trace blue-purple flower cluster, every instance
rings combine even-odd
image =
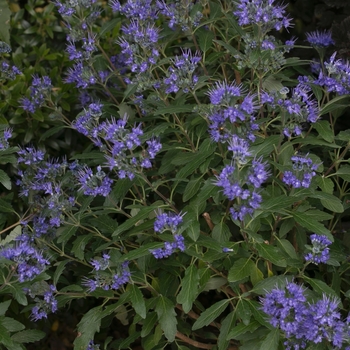
[[[309,188],[313,177],[316,176],[316,171],[320,164],[314,163],[311,158],[306,155],[304,156],[300,155],[296,155],[291,157],[292,165],[292,170],[285,171],[283,175],[282,181],[289,186],[293,188],[299,188],[303,187],[305,188]]]
[[[180,27],[182,31],[187,31],[192,28],[198,26],[203,16],[202,12],[198,9],[194,8],[194,3],[190,0],[186,0],[180,1],[178,0],[174,1],[170,1],[167,3],[163,0],[158,0],[157,4],[160,13],[169,18],[168,27],[175,30],[176,26]]]
[[[19,169],[18,174],[21,178],[17,180],[16,184],[20,186],[22,196],[34,199],[36,204],[41,210],[33,218],[33,234],[37,237],[55,232],[54,227],[59,227],[62,221],[64,215],[64,211],[72,209],[76,198],[72,195],[68,195],[66,191],[62,188],[61,182],[69,164],[65,161],[60,162],[57,160],[46,161],[44,158],[45,154],[42,150],[37,150],[32,147],[27,147],[18,151],[18,164],[23,164],[28,165],[23,170]]]
[[[77,179],[80,185],[81,186],[79,190],[83,192],[85,195],[94,196],[100,195],[106,197],[108,196],[111,190],[111,186],[113,182],[106,174],[99,165],[97,168],[97,172],[93,173],[92,169],[91,169],[86,166],[83,169],[79,170],[76,174]]]
[[[331,31],[327,30],[323,30],[325,31],[315,31],[307,33],[306,34],[306,39],[309,44],[316,48],[326,48],[332,45],[334,45],[334,40],[332,39],[332,35]]]
[[[102,258],[96,259],[91,260],[91,265],[95,268],[92,272],[94,276],[90,280],[89,278],[85,278],[82,283],[83,286],[87,287],[89,292],[94,292],[97,288],[101,288],[104,290],[118,290],[122,286],[130,281],[131,276],[130,271],[128,267],[129,262],[125,261],[114,274],[110,275],[112,274],[103,271],[110,268],[110,255],[104,253]]]
[[[154,223],[154,231],[158,233],[162,233],[166,231],[170,231],[173,234],[174,240],[173,242],[165,242],[163,248],[154,249],[150,251],[156,259],[160,259],[168,257],[174,253],[176,249],[180,250],[182,252],[186,249],[184,241],[184,237],[178,233],[179,229],[179,225],[183,222],[183,215],[179,214],[158,212],[156,219]]]
[[[35,244],[34,237],[27,234],[24,229],[23,234],[19,235],[16,239],[14,244],[10,244],[6,246],[1,248],[0,255],[7,259],[12,261],[15,265],[15,266],[19,281],[22,282],[33,280],[36,276],[43,272],[50,263],[48,259],[44,257],[43,252],[38,249]]]
[[[159,51],[157,47],[159,36],[159,29],[152,24],[141,22],[143,21],[132,20],[128,25],[122,26],[122,37],[117,41],[121,48],[121,55],[123,55],[125,65],[134,73],[144,73],[149,69],[151,65],[155,65],[157,63],[159,55]],[[132,81],[127,80],[127,84]]]
[[[14,65],[11,65],[4,61],[2,61],[0,65],[0,71],[2,76],[7,79],[14,80],[18,74],[19,75],[23,73]]]
[[[311,91],[310,87],[304,84],[300,84],[293,89],[290,98],[286,97],[290,89],[284,88],[277,93],[271,93],[269,94],[265,92],[261,94],[261,103],[266,104],[273,110],[280,113],[282,122],[283,134],[288,137],[294,136],[300,136],[302,133],[302,123],[314,123],[318,120],[319,114],[317,102],[311,98]]]
[[[318,77],[319,78],[309,81],[310,82],[325,88],[327,92],[334,92],[340,95],[350,94],[350,66],[349,62],[342,59],[336,59],[336,53],[334,53],[328,60],[324,62],[325,71],[320,69]]]
[[[0,139],[0,151],[3,150],[5,150],[9,148],[9,144],[8,140],[12,137],[12,129],[10,128],[5,128],[2,132],[1,130]]]
[[[349,338],[350,332],[349,316],[344,322],[341,317],[338,307],[340,302],[333,297],[329,297],[324,294],[322,299],[315,302],[308,302],[305,295],[305,289],[301,286],[293,282],[289,282],[284,289],[276,288],[274,289],[261,299],[262,305],[262,309],[269,317],[269,321],[274,327],[279,328],[284,332],[287,339],[285,345],[287,350],[295,349],[293,350],[305,349],[308,345],[313,344],[327,343],[331,344],[333,349],[341,349],[344,343]]]
[[[208,93],[212,107],[210,113],[208,114],[209,126],[209,132],[212,139],[216,142],[229,142],[235,134],[250,141],[254,141],[255,139],[254,131],[258,129],[258,126],[253,115],[257,110],[258,106],[256,100],[256,96],[249,94],[245,96],[242,88],[243,87],[234,83],[230,84],[226,82],[218,82],[215,87],[211,89]]]
[[[191,90],[193,90],[198,81],[198,76],[194,74],[196,68],[201,59],[200,55],[198,52],[193,55],[190,50],[183,50],[182,55],[180,56],[176,56],[172,61],[172,65],[168,69],[166,78],[162,79],[165,86],[165,92],[168,94],[173,92],[176,93],[181,89],[184,93],[188,93]]]
[[[73,66],[67,72],[66,82],[75,84],[77,88],[85,89],[92,85],[96,84],[99,80],[99,74],[92,69],[91,64],[93,53],[97,51],[97,38],[93,31],[92,26],[97,18],[100,16],[101,12],[96,6],[98,1],[94,0],[89,0],[63,1],[57,0],[52,2],[58,8],[58,12],[63,16],[66,21],[66,26],[69,30],[69,35],[67,35],[67,46],[66,51],[70,60],[75,62]]]
[[[56,299],[54,294],[56,291],[55,285],[49,285],[45,282],[46,290],[39,292],[35,289],[41,289],[36,287],[36,285],[40,285],[40,281],[31,286],[31,288],[26,288],[25,291],[28,294],[33,298],[36,303],[36,305],[32,308],[31,317],[32,320],[37,321],[47,317],[49,313],[55,313],[58,309],[58,303]],[[41,298],[38,297],[41,296]]]
[[[267,32],[273,29],[280,31],[283,28],[287,28],[291,27],[291,19],[287,16],[285,11],[286,5],[279,5],[275,3],[275,0],[240,0],[236,5],[236,10],[232,13],[238,17],[238,23],[242,26],[251,24],[255,24],[261,27],[264,32]]]
[[[50,94],[52,86],[51,80],[48,76],[44,76],[41,78],[37,76],[33,76],[33,80],[30,89],[30,98],[25,97],[20,100],[22,108],[26,111],[33,113],[44,104],[46,97]]]
[[[262,196],[256,191],[261,187],[262,183],[266,181],[269,176],[269,173],[267,169],[267,164],[260,159],[254,159],[245,176],[243,177],[240,172],[241,169],[237,166],[233,164],[225,166],[221,173],[217,177],[216,185],[223,188],[223,194],[231,201],[236,201],[230,209],[230,212],[233,219],[243,221],[247,215],[253,215],[254,211],[259,208],[262,201]]]
[[[312,246],[306,246],[306,247],[310,252],[305,255],[305,260],[315,264],[326,263],[330,259],[329,246],[333,243],[324,235],[320,235],[314,234],[310,236]]]

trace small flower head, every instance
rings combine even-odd
[[[232,13],[238,17],[238,23],[242,26],[252,24],[256,24],[262,27],[265,32],[267,32],[273,29],[278,30],[291,27],[291,20],[285,13],[286,5],[281,5],[275,4],[275,0],[240,0],[236,2],[236,10]]]
[[[157,215],[157,217],[154,223],[154,231],[157,232],[161,233],[167,230],[169,230],[173,233],[177,233],[178,227],[183,221],[183,214],[167,213],[163,213],[159,211]]]
[[[291,157],[292,165],[292,170],[285,171],[283,175],[282,181],[286,184],[294,188],[299,188],[303,187],[305,188],[309,188],[311,183],[312,178],[316,175],[316,171],[320,164],[314,163],[311,158],[306,155],[304,156],[297,155]]]
[[[334,45],[334,42],[331,35],[331,32],[327,30],[323,31],[314,31],[306,34],[306,39],[310,45],[311,45],[316,48],[325,48],[329,46]]]
[[[311,251],[305,255],[305,260],[311,262],[315,264],[323,263],[327,263],[330,257],[329,252],[329,247],[327,247],[333,243],[324,235],[320,235],[314,234],[310,236],[312,245],[312,247],[308,247]]]

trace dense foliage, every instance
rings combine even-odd
[[[350,63],[331,50],[335,42],[329,30],[308,32],[302,46],[294,36],[284,40],[294,23],[284,6],[271,0],[207,1],[165,1],[139,0],[100,2],[92,0],[55,0],[48,4],[30,1],[10,18],[12,47],[4,41],[0,42],[1,61],[0,150],[2,196],[0,200],[1,239],[0,244],[0,347],[11,350],[26,349],[24,344],[32,342],[47,349],[40,326],[49,323],[52,331],[57,319],[75,318],[74,349],[191,349],[350,349],[348,232],[350,168],[348,158],[350,130],[341,130],[342,118],[350,100]],[[294,48],[314,57],[312,61],[293,56]]]

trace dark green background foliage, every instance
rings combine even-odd
[[[104,102],[104,117],[129,115],[130,126],[139,121],[145,128],[145,139],[153,135],[161,139],[163,148],[144,178],[114,180],[111,196],[92,198],[79,194],[79,206],[58,230],[52,242],[38,240],[39,246],[49,254],[52,266],[34,281],[39,290],[47,281],[56,285],[60,311],[37,323],[29,321],[33,303],[22,290],[34,282],[19,283],[14,274],[12,263],[2,258],[0,278],[0,344],[15,344],[9,349],[72,349],[85,349],[92,338],[104,349],[197,349],[207,345],[214,349],[283,349],[283,334],[270,325],[261,309],[259,298],[275,287],[284,285],[294,278],[310,288],[310,300],[320,298],[323,293],[341,298],[342,314],[349,310],[350,282],[348,255],[350,246],[349,210],[350,206],[348,151],[350,122],[348,116],[349,95],[327,99],[321,88],[313,86],[323,118],[305,137],[282,142],[277,127],[267,136],[261,130],[253,147],[254,155],[263,157],[270,163],[272,180],[266,185],[262,205],[253,218],[240,225],[230,219],[228,201],[214,183],[215,177],[230,161],[227,150],[210,141],[207,130],[208,122],[203,116],[209,105],[207,91],[214,81],[223,80],[222,71],[226,73],[228,81],[237,80],[237,73],[254,88],[259,78],[246,69],[239,71],[232,57],[237,50],[238,24],[214,1],[207,5],[206,26],[215,25],[219,19],[225,23],[217,29],[217,40],[202,26],[194,35],[202,52],[205,69],[200,67],[200,83],[194,97],[179,93],[166,97],[166,102],[157,100],[155,92],[149,92],[146,107],[152,112],[141,118],[132,100],[136,87],[110,89],[115,100],[107,97],[102,88],[91,91],[96,99]],[[104,155],[85,137],[69,125],[82,110],[79,100],[79,90],[72,84],[64,83],[65,73],[72,65],[65,54],[66,32],[64,23],[51,2],[35,1],[3,3],[0,23],[6,15],[7,24],[1,28],[0,38],[11,45],[12,53],[4,55],[4,59],[17,65],[23,73],[14,80],[0,80],[0,124],[12,126],[14,132],[9,151],[0,151],[0,180],[1,184],[0,213],[1,244],[12,241],[19,233],[17,224],[27,211],[34,214],[37,207],[19,195],[15,181],[18,169],[15,153],[19,146],[32,145],[46,151],[51,158],[66,158],[71,161],[77,160],[94,168],[104,161]],[[317,56],[316,50],[305,50],[305,32],[317,29],[331,29],[335,43],[334,49],[344,58],[350,55],[350,6],[344,0],[291,1],[287,7],[296,24],[293,29],[275,34],[284,41],[295,34],[299,46],[289,54],[285,67],[270,79],[264,77],[264,88],[272,90],[277,86],[294,86],[296,76],[307,73],[309,60]],[[125,260],[131,261],[132,282],[116,292],[99,289],[90,293],[80,284],[93,269],[89,261],[106,250],[110,251],[116,267]],[[175,208],[184,214],[183,234],[186,240],[186,251],[166,259],[156,260],[150,252],[171,238],[170,234],[157,235],[153,229],[155,211],[158,207],[170,212]],[[281,177],[291,156],[300,149],[322,163],[311,188],[289,191],[282,186]],[[19,102],[22,97],[28,94],[33,75],[48,75],[52,81],[52,93],[45,106],[32,114],[24,111]],[[104,12],[94,25],[94,30],[101,35],[101,46],[108,55],[114,54],[123,18],[114,15],[103,1]],[[329,263],[304,267],[303,254],[310,233],[324,234],[334,239]],[[159,19],[157,23],[163,29],[162,43],[165,56],[170,57],[181,53],[182,46],[194,49],[193,37],[171,30]],[[105,67],[109,62],[98,52],[95,62],[96,66]],[[233,39],[225,43],[223,32]],[[223,252],[223,246],[231,249],[229,254]],[[316,348],[327,349],[327,343]],[[10,18],[7,5],[12,11]]]

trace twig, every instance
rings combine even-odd
[[[177,337],[187,343],[197,348],[202,349],[211,349],[216,345],[212,344],[207,344],[201,343],[197,341],[193,340],[192,339],[177,331],[176,336]]]

